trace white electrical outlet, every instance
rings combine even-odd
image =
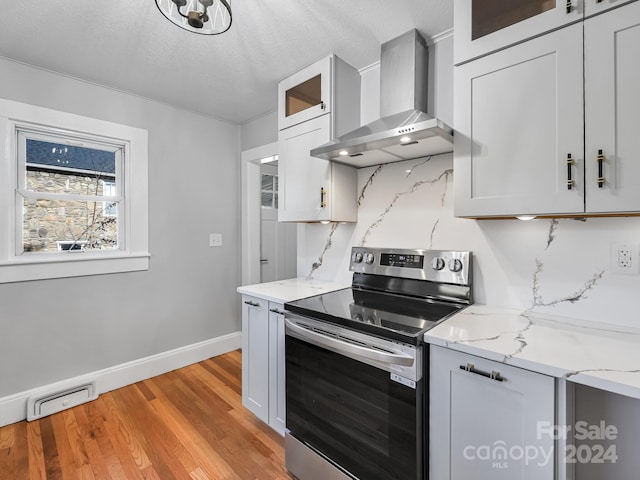
[[[209,241],[209,246],[212,247],[221,247],[222,245],[222,234],[210,234]]]
[[[613,243],[611,246],[610,265],[612,273],[637,275],[639,272],[639,251],[638,244],[628,243]]]

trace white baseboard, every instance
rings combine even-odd
[[[241,348],[241,331],[175,349],[90,373],[84,374],[80,377],[72,378],[12,395],[0,398],[0,427],[26,419],[27,415],[27,401],[34,391],[42,390],[43,388],[54,389],[58,384],[65,385],[91,377],[96,379],[98,395],[100,394],[195,363]]]

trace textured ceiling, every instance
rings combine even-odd
[[[358,69],[379,61],[380,44],[415,27],[428,38],[452,28],[452,0],[230,0],[234,18],[231,30],[219,36],[197,35],[178,28],[163,17],[152,0],[31,0],[5,2],[0,20],[0,55],[9,58],[111,87],[236,123],[242,123],[276,108],[277,82],[288,75],[333,52]]]

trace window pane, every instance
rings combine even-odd
[[[116,152],[56,143],[26,138],[27,185],[25,189],[37,192],[62,193],[85,195],[102,195],[100,179],[107,179],[115,183],[116,165]]]
[[[273,176],[268,174],[263,174],[261,175],[262,181],[262,190],[272,190],[273,188]]]
[[[103,196],[117,196],[116,185],[114,181],[103,181],[102,184],[102,192]],[[114,202],[103,202],[102,204],[103,214],[106,216],[113,216],[117,215],[117,204]]]
[[[41,199],[31,202],[25,198],[23,205],[23,247],[25,252],[71,250],[79,250],[78,245],[84,250],[100,250],[117,248],[118,224],[116,215],[105,215],[103,206],[105,202],[58,201]]]

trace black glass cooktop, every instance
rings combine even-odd
[[[462,309],[466,306],[457,304],[388,293],[350,288],[332,292],[286,303],[284,308],[290,312],[326,321],[375,335],[416,345],[422,342],[422,335],[437,323]]]

